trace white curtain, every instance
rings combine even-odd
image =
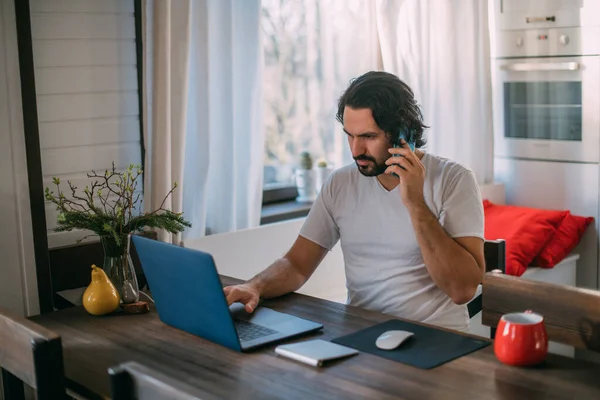
[[[480,0],[376,0],[378,33],[381,46],[383,69],[397,75],[414,90],[417,101],[421,104],[425,122],[431,128],[426,131],[427,151],[458,161],[472,169],[480,183],[492,182],[493,176],[493,149],[490,62],[490,49],[488,23],[488,2]]]
[[[203,236],[207,230],[212,233],[225,232],[259,225],[262,197],[262,176],[264,141],[262,129],[262,55],[260,37],[260,0],[147,0],[144,6],[146,25],[144,43],[146,68],[144,113],[145,121],[146,174],[145,179],[145,210],[157,208],[173,183],[177,181],[179,185],[172,199],[164,205],[177,212],[183,211],[185,218],[192,222],[192,227],[179,238],[163,238],[177,243],[182,239]]]
[[[163,200],[174,184],[183,182],[183,165],[186,140],[186,115],[188,111],[187,95],[190,46],[190,16],[191,0],[182,0],[175,3],[160,0],[155,2],[147,1],[143,8],[145,12],[144,25],[144,60],[145,86],[143,102],[145,161],[144,192],[144,211],[150,211],[162,206],[175,212],[183,212],[183,193],[180,186],[163,204]],[[181,235],[171,235],[165,232],[159,232],[159,240],[178,243]]]

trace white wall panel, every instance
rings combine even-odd
[[[69,66],[120,66],[125,65],[136,66],[136,49],[134,40],[106,40],[100,39],[96,40],[76,39],[70,40],[33,40],[34,58],[36,68],[46,67]]]
[[[132,1],[114,0],[30,0],[30,9],[32,13],[51,12],[49,13],[63,12],[67,13],[80,12],[85,12],[92,13],[96,12],[103,13],[134,13],[134,6]]]
[[[63,190],[69,193],[66,181],[70,179],[77,186],[82,189],[91,182],[85,174],[93,169],[99,172],[110,169],[113,160],[118,169],[124,169],[128,164],[141,164],[141,152],[134,9],[134,0],[31,0],[31,18],[41,153],[45,187],[51,186],[51,178],[58,175],[64,183]],[[53,204],[46,203],[49,248],[70,245],[89,232],[53,233],[52,229],[56,226],[56,214]]]
[[[43,13],[31,13],[32,38],[48,40],[53,39],[135,39],[135,26],[133,14],[129,15],[111,14],[105,14],[65,13],[61,14]]]
[[[135,116],[139,115],[139,104],[137,91],[131,91],[127,92],[110,92],[52,95],[38,95],[38,116],[39,122],[74,120],[126,116]]]
[[[38,95],[59,94],[69,94],[93,92],[104,92],[111,91],[115,92],[130,91],[137,91],[137,69],[135,65],[132,66],[101,66],[83,67],[79,66],[75,67],[48,67],[36,69],[36,91]]]
[[[127,144],[86,146],[74,149],[70,148],[48,149],[42,151],[42,165],[45,176],[58,176],[66,174],[81,173],[85,173],[91,170],[104,170],[110,167],[114,160],[116,168],[124,168],[130,164],[137,164],[141,163],[141,154],[138,143],[129,143]]]
[[[44,122],[39,124],[40,144],[42,149],[81,146],[93,146],[99,144],[113,144],[122,143],[139,142],[140,138],[139,131],[139,119],[136,115],[126,117],[88,119],[64,121]]]

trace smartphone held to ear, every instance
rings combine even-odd
[[[414,152],[415,148],[415,143],[410,136],[408,132],[404,131],[401,130],[398,135],[398,137],[393,143],[393,147],[396,148],[400,148],[405,147],[400,143],[403,139],[412,151]],[[403,156],[399,154],[395,154],[392,156],[397,157],[401,157]],[[399,177],[395,172],[390,173],[398,178],[400,178]],[[400,167],[404,169],[401,165]]]
[[[413,151],[415,150],[415,143],[410,136],[409,132],[404,131],[400,131],[398,135],[398,139],[394,141],[393,146],[395,148],[399,148],[403,147],[400,142],[404,140],[408,145],[412,152]]]

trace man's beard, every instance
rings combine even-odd
[[[357,163],[358,171],[365,176],[377,176],[384,173],[387,168],[385,161],[385,159],[383,163],[378,163],[374,158],[367,156],[362,156],[354,157],[354,161],[363,160],[370,161],[370,163],[364,166],[362,166]]]

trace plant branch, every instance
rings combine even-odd
[[[177,187],[177,182],[175,182],[172,189],[169,191],[163,200],[159,208],[152,212],[147,215],[151,215],[155,214],[160,211],[168,211],[163,208],[164,205],[169,196],[172,194]]]
[[[86,239],[90,237],[99,236],[96,234],[91,234],[87,235],[82,238],[76,240],[76,243],[80,243]]]
[[[72,197],[67,199],[61,190],[60,179],[54,177],[53,182],[56,186],[58,191],[56,195],[46,187],[45,198],[55,204],[60,212],[55,230],[57,232],[70,231],[74,229],[90,230],[95,233],[79,239],[77,244],[91,236],[99,236],[110,243],[118,249],[126,243],[124,239],[128,234],[142,231],[146,228],[162,229],[172,233],[181,232],[192,225],[182,217],[182,213],[176,213],[164,208],[167,200],[173,193],[177,187],[176,181],[163,200],[159,208],[149,213],[141,213],[142,193],[137,192],[139,180],[143,175],[142,166],[131,165],[123,172],[117,172],[113,163],[111,171],[106,170],[103,176],[93,171],[86,176],[94,181],[83,190],[83,194],[78,194],[75,184],[68,182]],[[112,196],[116,197],[113,202]]]

